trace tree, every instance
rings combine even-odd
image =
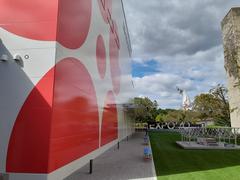
[[[192,123],[196,121],[197,121],[198,115],[198,113],[193,111],[176,110],[172,110],[170,111],[164,116],[162,118],[164,122],[168,122],[172,121],[177,122],[192,122]]]
[[[229,126],[230,124],[230,115],[229,104],[227,96],[227,89],[222,85],[217,85],[217,86],[213,88],[208,92],[210,93],[202,94],[196,96],[193,105],[193,109],[194,111],[199,112],[199,117],[201,120],[205,120],[209,118],[214,119],[217,126],[218,125]]]
[[[155,119],[155,121],[160,123],[164,122],[164,120],[166,115],[160,114],[158,114]]]
[[[128,112],[131,117],[131,118],[135,119],[136,122],[154,122],[157,115],[157,111],[158,105],[156,101],[152,101],[147,97],[142,98],[138,97],[136,97],[129,102],[134,105],[134,108],[128,110]]]
[[[221,111],[219,113],[217,117],[216,124],[216,125],[231,126],[230,119],[230,108],[227,94],[228,92],[227,88],[222,85],[218,84],[215,88],[211,89],[210,92],[215,98],[219,100],[219,107]]]
[[[199,119],[204,120],[208,118],[211,118],[215,116],[218,110],[219,103],[218,99],[217,99],[211,94],[201,94],[197,96],[196,96],[193,103],[193,110],[200,113]]]
[[[171,110],[171,112],[170,110],[166,116],[164,116],[163,120],[165,121],[163,122],[168,122],[175,121],[173,122],[179,121],[179,120],[181,117],[181,115],[178,110]]]

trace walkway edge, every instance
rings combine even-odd
[[[155,166],[153,155],[153,152],[151,146],[151,140],[149,140],[149,144],[152,154],[152,168],[153,176],[154,174],[153,180],[157,180],[157,178]],[[150,139],[150,138],[149,137],[149,139]]]

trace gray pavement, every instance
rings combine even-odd
[[[125,140],[120,143],[120,149],[118,150],[116,146],[106,152],[97,158],[93,162],[93,173],[89,175],[89,165],[85,166],[75,173],[65,180],[131,180],[135,179],[148,180],[155,180],[156,177],[153,160],[145,161],[143,158],[143,151],[144,147],[143,142],[144,133],[140,133],[138,132],[131,136],[128,141]]]

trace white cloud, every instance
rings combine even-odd
[[[173,57],[169,56],[157,57],[159,58],[155,60],[159,63],[159,73],[157,73],[140,78],[135,76],[134,81],[136,93],[138,95],[147,96],[154,100],[158,100],[160,107],[167,108],[179,108],[181,105],[181,97],[176,90],[176,86],[187,90],[192,100],[198,94],[208,92],[208,90],[220,83],[224,84],[226,80],[225,70],[223,64],[223,51],[221,46],[207,50],[199,52],[193,55],[177,55]]]
[[[138,2],[140,0],[124,0],[129,27],[133,48],[133,61],[139,63],[143,64],[147,61],[155,59],[158,62],[159,66],[158,73],[140,78],[134,78],[136,93],[138,95],[147,96],[158,101],[161,107],[180,107],[181,103],[181,98],[174,87],[178,86],[187,90],[192,98],[196,95],[202,92],[206,92],[211,88],[219,83],[226,83],[226,76],[224,68],[224,60],[222,44],[221,31],[220,22],[232,6],[240,5],[239,1],[235,0],[204,0],[200,1],[186,0],[185,1],[179,0],[151,0]]]
[[[178,93],[176,89],[177,86],[185,89],[191,91],[193,90],[193,85],[194,85],[192,81],[184,79],[179,76],[171,74],[162,73],[158,73],[156,74],[142,77],[142,78],[137,77],[133,79],[135,85],[135,89],[136,93],[144,97],[145,96],[149,97],[152,99],[157,100],[160,106],[163,107],[168,107],[179,108],[181,104],[181,97]]]

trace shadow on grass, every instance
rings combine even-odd
[[[235,166],[240,166],[240,160],[239,162],[240,154],[240,150],[185,150],[177,146],[175,142],[181,139],[180,133],[172,132],[150,132],[150,136],[153,153],[154,161],[157,175],[162,176],[193,172],[210,170],[223,168]]]

